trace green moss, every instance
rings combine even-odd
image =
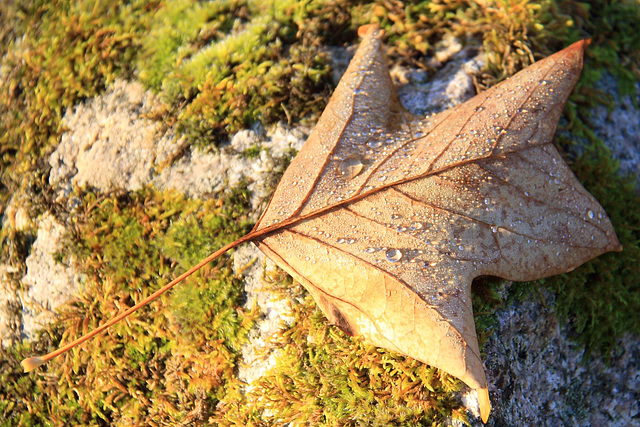
[[[12,35],[24,37],[21,42],[12,41],[2,61],[7,72],[1,83],[0,111],[4,119],[0,125],[0,141],[3,147],[4,162],[9,161],[11,154],[21,153],[36,156],[57,143],[61,116],[66,108],[72,106],[81,99],[98,93],[119,75],[131,73],[131,61],[137,50],[136,33],[146,31],[143,15],[154,8],[154,3],[142,2],[124,3],[83,1],[71,2],[61,0],[53,2],[21,2],[15,6],[14,16],[20,16],[20,24],[14,29],[22,33]]]
[[[98,94],[118,76],[130,76],[133,70],[132,61],[138,50],[138,34],[146,31],[145,18],[156,7],[156,3],[143,1],[121,2],[66,1],[25,1],[3,2],[0,11],[1,36],[6,43],[2,43],[0,91],[0,192],[0,213],[11,195],[17,194],[43,203],[47,170],[41,159],[57,145],[62,131],[61,120],[65,110],[83,99]],[[36,217],[39,210],[35,202],[31,217]],[[11,244],[7,242],[2,249]],[[6,236],[0,236],[5,242]]]
[[[269,425],[290,423],[304,425],[333,425],[354,424],[387,426],[426,425],[440,425],[448,418],[452,417],[466,422],[466,415],[453,394],[462,388],[462,383],[450,376],[421,363],[393,352],[366,345],[360,339],[348,337],[339,329],[329,325],[311,297],[298,285],[293,286],[289,279],[284,287],[281,279],[276,279],[275,293],[283,292],[300,303],[293,306],[293,323],[273,339],[278,350],[276,365],[255,383],[241,405],[235,406],[226,401],[216,420],[224,426],[236,422],[258,425]],[[269,407],[269,413],[262,412]]]
[[[314,7],[300,2],[229,1],[204,3],[194,8],[190,2],[176,2],[161,9],[155,17],[140,65],[140,77],[150,87],[161,92],[168,103],[175,106],[187,105],[183,111],[176,111],[179,129],[192,141],[203,145],[218,144],[222,138],[257,121],[267,124],[286,118],[295,121],[322,110],[328,97],[328,67],[324,58],[317,50],[300,44],[292,45],[296,33]]]
[[[174,423],[185,420],[193,410],[211,414],[216,404],[226,393],[227,383],[235,381],[234,368],[240,348],[252,323],[252,313],[246,313],[239,307],[243,288],[229,266],[229,256],[222,256],[190,279],[175,293],[142,309],[129,319],[111,328],[104,337],[90,341],[82,348],[62,356],[40,371],[30,375],[17,377],[18,359],[36,350],[28,346],[16,346],[8,350],[11,357],[3,359],[1,394],[33,395],[36,399],[26,396],[11,408],[5,407],[4,418],[14,424],[32,423],[90,424],[132,422],[143,424],[154,422]],[[248,202],[246,190],[238,189],[223,199],[205,202],[186,199],[180,194],[148,189],[117,197],[98,198],[92,192],[82,195],[81,214],[77,221],[73,238],[65,251],[66,261],[72,253],[77,270],[86,275],[83,293],[59,312],[59,321],[44,332],[54,337],[46,347],[57,347],[61,337],[56,331],[63,331],[62,340],[68,341],[93,328],[146,296],[180,272],[218,247],[249,231],[250,225],[244,216]],[[30,405],[30,411],[25,410],[23,401]]]
[[[253,145],[242,152],[242,156],[246,158],[255,158],[259,157],[262,150],[262,148],[258,145]]]

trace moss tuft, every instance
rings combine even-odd
[[[4,418],[12,423],[96,424],[130,422],[145,424],[161,422],[171,424],[184,421],[197,415],[201,421],[214,411],[217,402],[226,395],[225,388],[235,380],[234,367],[254,315],[241,310],[242,288],[231,269],[228,255],[215,261],[181,287],[177,292],[138,311],[134,316],[110,329],[103,338],[90,341],[81,349],[65,354],[39,372],[13,380],[19,364],[16,360],[36,350],[27,345],[11,347],[8,352],[13,355],[3,366],[0,375],[5,376],[0,393],[57,397],[23,398],[30,406],[28,411],[20,404],[4,408]],[[73,237],[64,256],[66,262],[75,259],[76,269],[86,276],[84,289],[78,298],[59,311],[59,321],[44,332],[52,337],[40,351],[50,350],[61,342],[74,339],[148,295],[175,275],[216,248],[248,232],[250,228],[245,216],[248,204],[247,191],[239,188],[223,199],[207,201],[190,200],[175,192],[162,192],[147,189],[125,195],[98,198],[93,192],[82,195],[81,215],[76,223]]]
[[[160,92],[171,105],[187,107],[177,114],[179,130],[199,145],[218,145],[224,137],[257,121],[267,124],[287,118],[291,122],[322,111],[329,95],[327,62],[317,49],[301,44],[292,44],[299,29],[308,17],[313,6],[295,2],[275,2],[231,1],[202,4],[194,8],[190,2],[174,2],[156,14],[140,65],[140,76],[148,86]]]
[[[306,424],[326,426],[348,424],[353,420],[362,425],[437,425],[452,417],[466,423],[467,417],[454,394],[464,386],[460,381],[434,368],[393,352],[367,345],[359,339],[349,337],[337,328],[330,325],[313,300],[299,285],[286,287],[285,293],[302,303],[294,305],[292,314],[294,319],[291,325],[272,339],[279,350],[276,359],[276,366],[253,384],[242,405],[236,406],[226,401],[222,406],[225,410],[218,413],[218,422],[224,426],[234,422],[251,423],[255,425]]]

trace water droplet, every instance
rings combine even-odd
[[[401,232],[403,233],[407,231],[407,228],[403,226],[398,226],[396,229],[396,231]]]
[[[480,112],[484,110],[486,108],[482,106],[478,106],[475,110],[476,112]]]
[[[488,197],[484,199],[484,203],[487,205],[489,205],[491,201],[490,198],[489,199]]]
[[[588,210],[587,212],[587,216],[591,219],[594,219],[595,215],[593,211],[592,210]]]
[[[338,238],[336,241],[336,243],[341,244],[345,243],[345,239],[343,238]]]
[[[368,253],[373,253],[377,250],[375,249],[377,248],[369,247],[365,249],[365,252]]]
[[[377,148],[381,147],[383,143],[379,140],[371,140],[366,143],[366,145],[369,147],[374,149]]]
[[[396,262],[400,261],[403,257],[403,253],[400,249],[390,248],[392,249],[388,249],[385,253],[387,261],[392,262]]]
[[[493,233],[497,233],[498,231],[498,226],[494,225],[492,227],[491,225],[491,230]]]
[[[347,239],[346,242],[347,244],[351,244],[355,243],[356,240],[352,238],[351,239]]]
[[[360,157],[355,156],[349,157],[343,160],[340,165],[339,168],[341,176],[346,180],[352,179],[358,175],[362,170],[364,166]]]
[[[397,220],[402,218],[402,216],[397,214],[392,214],[391,217],[392,220]]]
[[[424,225],[422,224],[424,223],[418,222],[417,221],[410,224],[410,229],[414,231],[417,231],[423,229]]]

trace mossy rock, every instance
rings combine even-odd
[[[393,353],[373,348],[330,327],[307,295],[284,275],[270,278],[267,291],[291,301],[291,320],[273,340],[276,365],[248,390],[237,376],[251,328],[260,319],[259,308],[244,305],[243,283],[233,270],[230,255],[220,258],[187,283],[97,339],[29,375],[20,373],[19,360],[33,354],[46,352],[92,328],[147,295],[204,256],[248,231],[256,214],[246,184],[191,199],[173,190],[143,187],[128,191],[72,187],[63,195],[49,183],[49,154],[60,145],[64,113],[89,98],[98,97],[118,79],[138,80],[158,99],[158,108],[144,117],[175,133],[181,143],[153,174],[199,150],[215,153],[228,147],[230,136],[248,127],[262,136],[273,123],[312,126],[333,91],[329,46],[343,48],[357,43],[356,28],[375,21],[385,30],[390,61],[433,75],[434,65],[426,61],[448,36],[479,48],[486,54],[486,67],[476,78],[477,88],[493,85],[535,61],[582,37],[592,37],[582,78],[565,110],[565,131],[557,142],[567,153],[574,142],[582,143],[582,156],[572,159],[572,170],[609,213],[625,251],[605,255],[568,274],[507,289],[502,281],[478,281],[475,285],[474,307],[481,340],[488,343],[486,359],[489,370],[500,365],[490,358],[501,320],[511,308],[544,311],[545,319],[559,319],[563,336],[577,358],[585,348],[594,361],[608,360],[614,372],[621,372],[620,360],[637,357],[622,340],[636,340],[640,332],[639,205],[635,177],[620,177],[610,151],[593,130],[589,117],[595,105],[615,106],[596,83],[604,74],[616,79],[620,95],[636,95],[640,73],[640,33],[633,30],[640,19],[640,6],[634,1],[471,2],[458,0],[411,2],[312,1],[128,2],[102,3],[62,0],[46,2],[24,0],[0,4],[3,78],[0,82],[0,208],[3,215],[0,256],[6,286],[13,290],[11,301],[20,301],[21,280],[41,215],[49,212],[68,229],[64,251],[55,258],[87,277],[84,288],[32,342],[17,342],[3,349],[0,361],[0,425],[92,425],[169,423],[270,425],[289,422],[323,425],[434,425],[475,422],[461,402],[463,384],[435,369]],[[573,412],[561,419],[581,423],[600,410],[589,405],[596,390],[566,389]],[[257,143],[236,154],[246,161],[259,161],[269,149]],[[16,228],[16,213],[26,211],[31,220]],[[504,397],[496,416],[515,404]]]

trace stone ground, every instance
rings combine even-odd
[[[48,158],[51,166],[50,184],[61,200],[77,186],[91,186],[103,191],[118,189],[134,190],[150,184],[162,189],[176,189],[191,197],[202,197],[218,192],[243,180],[249,182],[255,219],[263,211],[274,184],[271,170],[292,149],[299,150],[310,130],[306,128],[294,129],[278,126],[268,129],[257,127],[239,132],[216,153],[189,149],[178,160],[164,168],[163,163],[182,149],[182,143],[172,131],[145,117],[154,110],[157,99],[135,82],[117,81],[101,96],[69,109],[63,123],[68,129],[56,151]],[[536,302],[519,303],[501,311],[499,326],[487,345],[485,361],[494,408],[490,425],[640,425],[640,337],[631,336],[621,340],[620,349],[608,366],[596,358],[584,363],[582,350],[569,339],[570,331],[558,323],[553,311],[553,296],[545,295],[547,308]],[[54,261],[54,255],[61,247],[64,227],[50,215],[34,218],[25,217],[24,201],[12,200],[7,208],[16,227],[36,221],[39,233],[27,261],[27,273],[21,280],[25,292],[19,293],[6,266],[0,266],[0,337],[4,346],[16,338],[32,338],[36,329],[50,317],[53,310],[75,293],[82,284],[82,278],[72,268]],[[483,56],[452,39],[445,43],[432,61],[441,70],[430,80],[420,71],[398,68],[392,70],[402,101],[409,110],[417,114],[437,112],[468,99],[475,93],[472,75],[482,67]],[[240,369],[239,376],[250,384],[274,363],[277,349],[268,349],[267,338],[287,321],[288,301],[276,299],[263,289],[265,269],[275,268],[252,244],[246,244],[235,253],[234,266],[244,277],[248,305],[258,304],[264,315],[251,335],[251,342],[243,351],[244,365]],[[640,116],[629,98],[616,97],[616,108],[610,111],[595,111],[597,132],[610,146],[625,172],[640,171]],[[353,50],[333,49],[338,79]],[[246,149],[256,145],[262,148],[258,157],[250,159],[239,155]],[[471,412],[476,412],[474,393],[460,393]],[[615,94],[615,86],[605,79],[603,86]],[[68,200],[68,207],[71,212],[75,201]]]

